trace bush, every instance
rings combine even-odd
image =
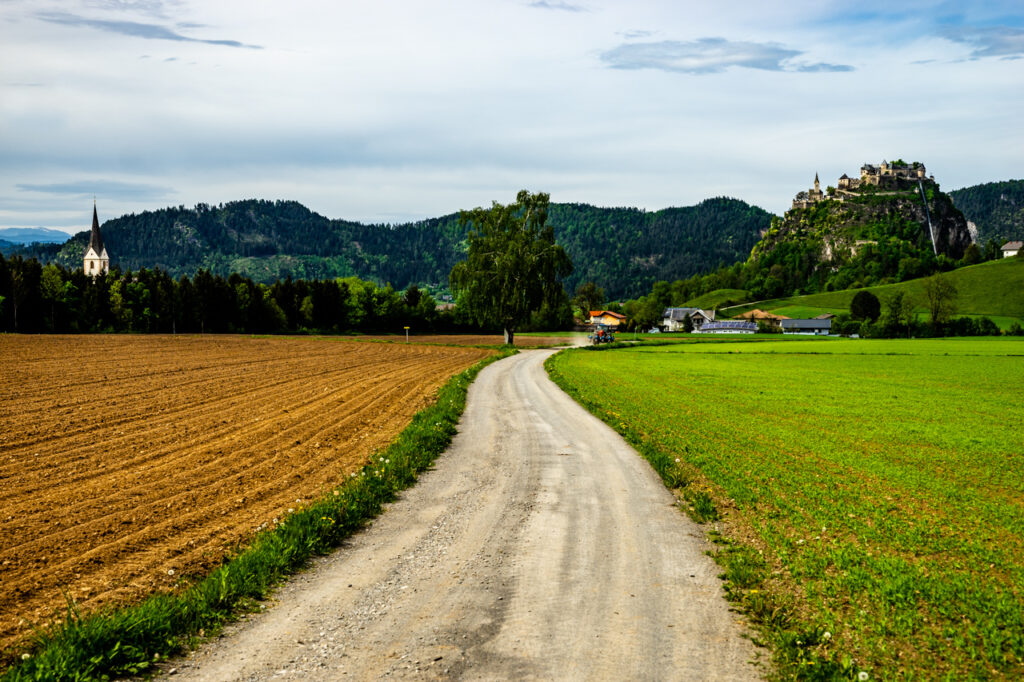
[[[881,312],[881,305],[879,300],[875,295],[868,291],[859,291],[852,299],[850,307],[850,313],[853,318],[859,320],[865,320],[873,322],[877,320]]]

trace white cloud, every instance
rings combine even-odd
[[[820,63],[802,64],[793,61],[804,52],[787,48],[775,43],[762,43],[728,40],[718,37],[706,37],[691,41],[666,41],[642,43],[626,43],[602,53],[601,57],[610,67],[620,69],[652,69],[674,72],[696,74],[710,74],[719,73],[731,67],[739,67],[772,71],[816,72],[821,71],[853,71],[851,66]]]

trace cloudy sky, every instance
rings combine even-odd
[[[327,217],[397,223],[512,199],[517,190],[548,191],[553,201],[658,208],[692,205],[709,196],[733,196],[780,214],[818,171],[826,184],[866,163],[896,158],[924,161],[945,189],[1024,176],[1024,6],[1019,0],[985,2],[744,0],[715,1],[566,0],[0,0],[0,227],[43,226],[75,231],[87,228],[94,195],[102,219],[172,205],[214,204],[242,198],[295,199]]]

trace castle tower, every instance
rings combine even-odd
[[[100,231],[96,207],[94,200],[94,210],[92,224],[90,241],[85,254],[83,262],[83,267],[85,274],[95,277],[95,276],[105,274],[109,271],[109,257],[104,245]]]
[[[815,176],[813,189],[808,191],[808,200],[813,203],[824,199],[824,195],[820,187],[820,182],[817,172]]]

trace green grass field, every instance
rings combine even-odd
[[[954,282],[959,292],[956,298],[954,316],[988,316],[1002,329],[1006,329],[1015,321],[1024,323],[1024,258],[1010,258],[957,269],[945,275]],[[723,310],[722,314],[732,317],[755,308],[774,312],[791,317],[812,317],[825,312],[837,313],[848,312],[853,296],[861,289],[853,289],[757,302]],[[914,300],[923,319],[925,309],[924,280],[919,279],[896,284],[866,288],[884,302],[897,291],[903,291]]]
[[[718,559],[726,566],[727,589],[760,626],[760,637],[773,646],[779,676],[812,679],[856,678],[863,671],[872,679],[1021,679],[1024,671],[1024,338],[977,339],[744,341],[560,353],[548,362],[553,379],[633,442],[692,506],[709,497],[716,507],[702,516],[715,518],[728,541]]]
[[[718,289],[699,296],[686,302],[683,307],[696,307],[709,310],[721,307],[725,302],[732,301],[741,301],[749,298],[749,291],[738,289]]]

